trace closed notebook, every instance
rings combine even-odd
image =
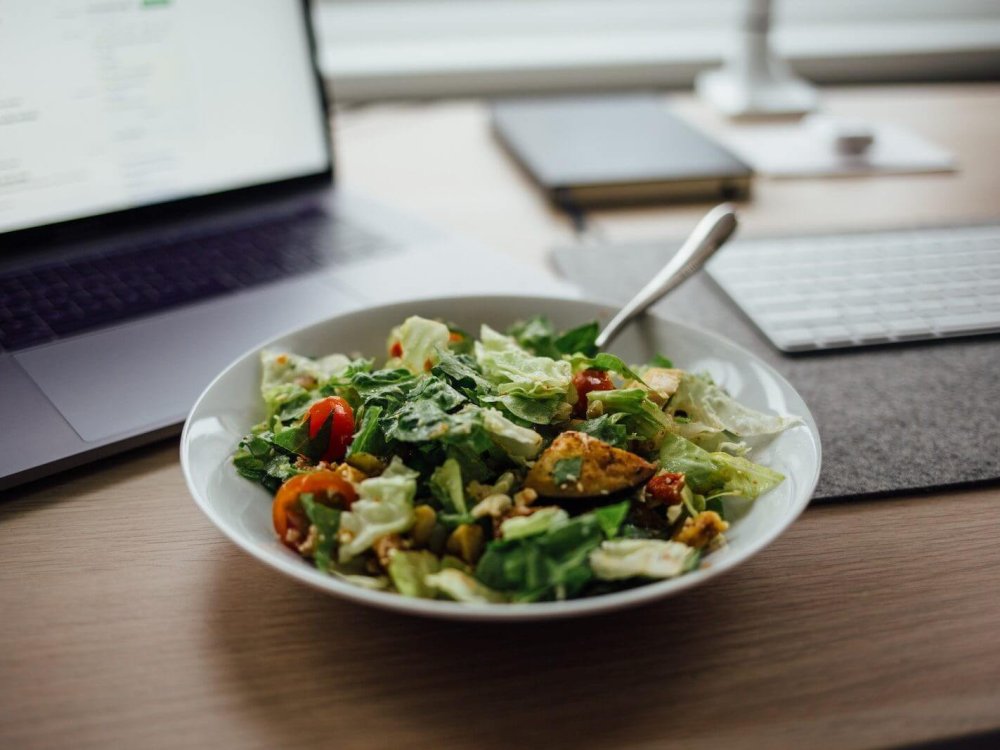
[[[662,201],[739,198],[748,195],[752,170],[718,143],[674,115],[659,95],[615,95],[603,96],[508,99],[493,103],[492,122],[496,137],[556,204],[586,206]]]

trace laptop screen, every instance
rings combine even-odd
[[[330,167],[321,94],[314,72],[303,5],[293,0],[32,0],[0,0],[0,233],[173,200],[321,173]]]

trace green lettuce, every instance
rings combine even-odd
[[[438,363],[432,368],[432,374],[443,379],[458,391],[475,403],[480,403],[483,397],[492,395],[494,391],[494,386],[479,370],[475,360],[470,354],[456,354],[449,351],[438,351]]]
[[[650,539],[618,539],[604,542],[589,555],[589,562],[595,576],[602,580],[620,580],[638,577],[661,579],[675,577],[689,571],[696,565],[700,555],[697,550],[679,542]]]
[[[441,562],[437,556],[427,550],[413,551],[396,550],[391,555],[388,567],[388,574],[394,586],[399,593],[405,596],[420,598],[436,598],[437,588],[425,582],[427,576],[437,573],[441,568]]]
[[[660,447],[659,464],[666,471],[684,473],[686,486],[694,492],[704,496],[735,495],[752,500],[775,487],[783,481],[783,475],[772,469],[754,463],[742,457],[720,452],[711,453],[678,435],[666,434]]]
[[[275,436],[269,430],[259,433],[246,436],[240,443],[239,447],[233,457],[233,463],[238,473],[245,478],[261,484],[273,493],[289,478],[303,472],[293,466],[293,458],[288,454],[277,449],[273,441]]]
[[[352,505],[350,510],[343,513],[340,518],[340,529],[350,533],[351,538],[339,547],[339,558],[341,563],[345,563],[371,547],[376,539],[387,534],[406,532],[414,522],[413,500],[416,494],[416,481],[418,474],[405,466],[397,455],[380,476],[366,479],[359,484],[359,498]]]
[[[451,332],[445,324],[417,316],[411,316],[405,320],[403,324],[391,332],[389,342],[389,349],[392,350],[394,344],[398,343],[403,354],[390,360],[393,366],[400,366],[415,374],[423,373],[430,370],[438,362],[441,350],[447,349]]]
[[[465,515],[468,511],[463,484],[460,463],[454,458],[448,458],[444,463],[435,469],[429,480],[429,485],[432,492],[447,512]]]
[[[509,540],[528,537],[546,533],[552,529],[567,522],[569,518],[568,512],[559,507],[553,506],[539,509],[528,516],[517,516],[504,520],[500,527],[500,537]]]
[[[578,355],[571,358],[571,363],[574,371],[590,369],[614,372],[629,380],[633,380],[642,383],[642,377],[617,356],[609,353],[599,353],[592,357]]]
[[[589,555],[601,542],[617,533],[618,527],[625,516],[629,505],[625,502],[576,517],[562,523],[550,523],[544,533],[491,541],[475,569],[476,578],[492,589],[507,593],[513,601],[526,602],[544,599],[564,599],[578,595],[594,577],[588,561]]]
[[[490,589],[466,573],[455,568],[445,568],[436,573],[426,575],[424,579],[425,585],[434,589],[452,600],[469,604],[503,603],[508,599],[501,593]]]
[[[507,333],[516,340],[519,346],[538,356],[560,359],[563,355],[582,354],[586,356],[592,356],[597,353],[596,340],[599,330],[597,322],[590,322],[557,335],[550,321],[545,316],[536,316],[525,321],[517,322],[508,329]]]
[[[742,405],[707,377],[686,373],[682,376],[679,388],[668,403],[668,410],[671,414],[682,413],[691,420],[691,425],[686,430],[694,435],[701,432],[716,433],[725,431],[743,440],[774,435],[800,423],[802,419],[792,416],[769,415]]]
[[[533,430],[517,425],[502,415],[499,411],[492,409],[481,409],[484,428],[496,445],[508,455],[511,459],[519,462],[534,459],[541,452],[543,441],[540,435]]]
[[[532,355],[512,339],[499,333],[484,325],[481,332],[481,339],[475,346],[476,360],[482,372],[496,387],[497,395],[547,402],[540,413],[528,413],[522,405],[517,414],[516,399],[510,399],[505,403],[515,415],[532,421],[557,413],[560,403],[566,401],[571,388],[572,370],[570,362]]]
[[[294,354],[265,349],[260,356],[262,373],[261,384],[261,394],[271,416],[279,414],[282,410],[303,405],[310,397],[309,392],[329,379],[338,375],[351,365],[351,360],[344,355],[334,354],[318,359],[314,359]]]
[[[342,511],[338,509],[329,507],[316,502],[311,494],[302,494],[299,499],[311,524],[316,527],[317,536],[314,549],[314,558],[317,568],[324,572],[329,572],[333,564],[333,554],[337,544],[337,533],[339,528]]]
[[[364,453],[375,455],[385,452],[385,437],[380,425],[380,418],[384,407],[375,404],[361,408],[356,431],[346,453],[348,458],[357,454]]]
[[[622,420],[632,432],[643,438],[653,440],[657,439],[667,430],[671,428],[672,421],[655,403],[648,398],[646,391],[640,388],[631,388],[602,391],[592,391],[587,394],[588,401],[601,403],[604,413],[620,413],[628,415]]]
[[[603,414],[603,415],[576,423],[573,429],[590,435],[617,448],[627,449],[630,439],[630,432],[624,421],[629,416],[622,412]]]

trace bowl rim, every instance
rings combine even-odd
[[[785,531],[801,514],[810,502],[818,480],[822,463],[822,446],[815,420],[801,395],[776,369],[747,349],[717,333],[650,311],[646,314],[669,326],[683,329],[740,353],[798,396],[804,408],[799,416],[811,434],[816,453],[815,467],[812,476],[802,480],[802,489],[782,521],[748,543],[738,554],[675,578],[652,582],[621,591],[584,598],[560,601],[517,604],[474,604],[406,597],[392,592],[369,590],[322,573],[301,559],[286,558],[261,548],[230,528],[196,484],[189,459],[189,435],[192,424],[207,397],[230,372],[275,342],[323,328],[340,319],[397,309],[413,314],[413,306],[423,304],[509,303],[514,307],[540,303],[616,307],[613,303],[545,295],[492,294],[488,295],[451,295],[420,298],[348,310],[304,326],[298,326],[271,337],[242,353],[213,378],[196,400],[184,422],[179,445],[181,467],[187,487],[196,504],[221,533],[256,560],[324,593],[334,594],[353,602],[410,615],[466,621],[525,621],[594,615],[647,603],[692,588],[731,569],[759,553]]]

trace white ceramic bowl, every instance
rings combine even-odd
[[[819,437],[812,416],[797,392],[776,372],[749,352],[714,334],[649,315],[629,326],[610,349],[628,362],[645,362],[658,353],[670,357],[678,367],[693,371],[707,371],[739,401],[760,410],[801,416],[804,425],[786,431],[752,458],[783,473],[787,480],[755,502],[747,514],[733,523],[727,535],[728,545],[703,558],[707,564],[688,575],[611,594],[576,600],[515,605],[466,605],[452,602],[408,598],[392,593],[362,589],[322,573],[278,542],[271,523],[271,498],[265,490],[236,475],[230,459],[240,437],[264,416],[259,391],[260,370],[258,350],[266,346],[308,355],[357,352],[383,360],[386,336],[391,327],[413,314],[446,320],[475,333],[482,322],[501,330],[513,322],[536,314],[546,314],[559,329],[596,319],[606,321],[614,309],[585,301],[539,297],[492,296],[450,298],[394,304],[341,315],[273,339],[236,360],[206,388],[187,419],[181,441],[181,463],[190,490],[199,507],[226,536],[260,561],[303,583],[356,602],[418,615],[470,620],[522,620],[594,614],[655,600],[701,584],[746,560],[776,538],[807,506],[819,474],[821,454]]]

